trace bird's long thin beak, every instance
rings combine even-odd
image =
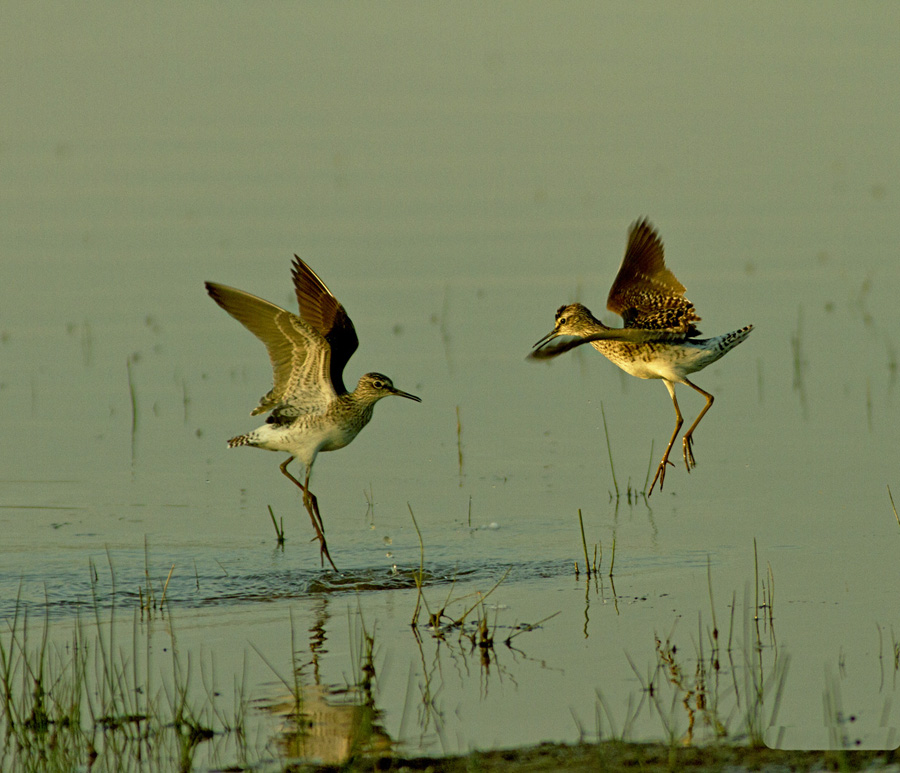
[[[543,337],[534,344],[532,348],[536,349],[547,342],[559,335],[554,327],[552,331]]]
[[[410,393],[405,392],[401,390],[394,388],[392,392],[393,395],[406,398],[418,402],[422,402],[421,398]]]

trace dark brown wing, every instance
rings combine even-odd
[[[343,371],[348,361],[358,347],[358,338],[351,320],[342,306],[312,269],[295,254],[292,273],[300,311],[300,318],[323,336],[331,346],[330,376],[338,395],[346,392],[342,378]]]
[[[665,265],[663,245],[657,233],[647,220],[643,219],[632,225],[624,259],[609,293],[607,304],[609,310],[622,316],[625,327],[680,331],[691,337],[700,334],[693,323],[700,320],[695,311],[692,303],[684,297],[685,288]]]

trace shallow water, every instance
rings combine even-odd
[[[691,669],[711,623],[710,574],[718,628],[752,651],[743,629],[772,568],[775,633],[765,632],[766,673],[786,662],[785,686],[767,739],[800,749],[834,743],[836,727],[865,746],[898,745],[896,524],[886,488],[900,501],[897,461],[898,111],[887,84],[897,82],[896,7],[749,10],[702,4],[642,7],[594,5],[386,6],[374,17],[348,6],[170,7],[163,14],[102,4],[85,8],[8,8],[0,48],[7,106],[0,136],[0,241],[7,278],[0,289],[0,421],[6,442],[0,484],[0,615],[9,620],[19,600],[60,627],[99,604],[133,608],[148,585],[166,593],[182,644],[214,648],[222,677],[255,646],[290,670],[290,623],[330,642],[315,655],[320,690],[347,683],[356,614],[375,632],[379,727],[409,753],[467,750],[626,731],[637,740],[666,736],[660,710],[645,708],[625,722],[658,658],[653,636],[672,637]],[[204,295],[203,280],[222,281],[292,308],[289,266],[293,252],[304,256],[348,309],[362,341],[345,380],[379,369],[424,403],[386,399],[353,445],[318,459],[313,481],[341,577],[320,571],[307,517],[273,454],[224,447],[226,438],[256,426],[247,414],[271,383],[264,349]],[[592,351],[577,351],[546,366],[524,361],[530,346],[551,328],[556,306],[579,299],[600,315],[632,221],[646,213],[660,230],[670,263],[713,336],[753,322],[750,339],[694,379],[717,398],[696,434],[697,469],[670,468],[663,492],[636,498],[671,431],[674,414],[663,385],[629,378]],[[423,534],[429,604],[489,589],[510,570],[484,609],[497,634],[492,660],[422,632],[423,650],[410,628],[420,550],[410,508]],[[601,579],[586,581],[577,510],[582,510],[588,544],[602,543]],[[742,710],[722,687],[730,732],[739,733]],[[262,675],[252,685],[260,700],[278,701],[278,688]],[[268,505],[287,528],[287,546],[276,546]],[[597,726],[598,692],[618,727]],[[678,391],[688,422],[703,401]],[[546,620],[504,647],[505,632]],[[738,661],[727,677],[739,684],[750,669]],[[600,407],[608,425],[616,482],[611,471]],[[687,718],[668,706],[676,731],[683,734]],[[840,700],[848,725],[822,705]],[[606,577],[615,540],[614,588]]]

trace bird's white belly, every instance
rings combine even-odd
[[[650,379],[671,378],[665,371],[669,369],[661,369],[658,362],[645,363],[638,361],[625,362],[613,360],[621,369],[633,376],[643,379]]]
[[[317,421],[301,421],[285,426],[265,425],[256,431],[255,444],[268,450],[286,452],[291,454],[307,464],[311,464],[318,452],[336,450],[345,446],[353,440],[358,432],[357,427],[340,427],[331,422]]]

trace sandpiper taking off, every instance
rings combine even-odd
[[[749,325],[725,335],[703,339],[694,324],[700,321],[691,302],[684,297],[685,288],[665,265],[663,244],[649,222],[645,218],[631,226],[624,259],[607,298],[607,309],[623,317],[624,328],[609,328],[595,318],[584,305],[576,303],[558,308],[554,330],[536,343],[530,357],[537,359],[548,359],[587,342],[627,373],[642,379],[662,379],[672,399],[676,414],[676,426],[651,484],[650,495],[658,479],[662,491],[670,451],[683,423],[674,388],[675,383],[685,384],[705,396],[706,404],[683,437],[683,456],[688,473],[695,465],[692,444],[694,431],[713,403],[715,397],[690,381],[687,376],[715,362],[743,341],[754,327]],[[559,336],[576,336],[573,340],[547,345],[549,341]]]
[[[228,447],[248,446],[289,453],[290,457],[280,465],[281,472],[302,490],[304,503],[319,541],[322,564],[325,558],[337,570],[329,553],[316,497],[308,488],[312,466],[319,451],[332,451],[348,445],[371,419],[375,403],[383,397],[394,395],[421,402],[420,398],[395,388],[388,377],[377,373],[368,373],[362,376],[353,392],[346,392],[342,378],[344,367],[358,347],[358,339],[353,325],[344,308],[307,264],[295,255],[292,274],[300,312],[299,317],[276,305],[238,289],[210,282],[204,284],[211,297],[266,345],[274,372],[274,385],[250,415],[270,412],[264,425],[248,433],[228,440]],[[295,457],[305,466],[305,482],[301,483],[286,468]]]

